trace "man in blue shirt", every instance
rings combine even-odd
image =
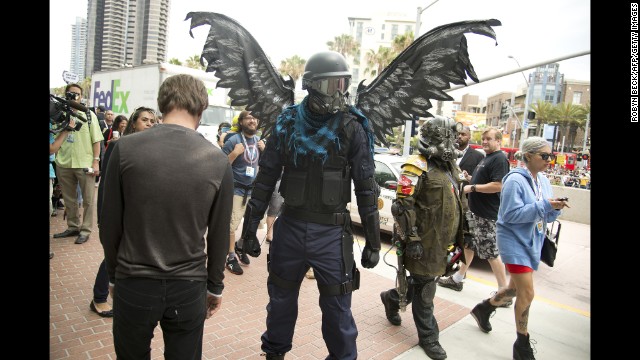
[[[256,135],[258,123],[258,119],[252,116],[249,111],[244,110],[239,114],[238,119],[239,132],[226,137],[222,150],[227,155],[232,166],[234,181],[234,190],[233,207],[230,228],[230,237],[229,252],[226,265],[227,269],[232,273],[238,275],[243,275],[243,270],[238,261],[238,256],[242,264],[249,265],[250,261],[246,253],[235,249],[242,248],[242,242],[236,246],[235,237],[235,232],[239,225],[244,214],[247,202],[251,195],[251,188],[258,171],[258,164],[260,153],[264,149],[265,143]]]

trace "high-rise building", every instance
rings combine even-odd
[[[367,62],[368,56],[374,55],[379,58],[384,58],[384,53],[381,48],[392,48],[393,40],[398,36],[403,35],[408,32],[412,33],[415,26],[415,19],[412,20],[410,16],[404,13],[386,12],[374,14],[372,17],[348,17],[351,33],[349,33],[360,46],[360,52],[358,57],[347,57],[352,75],[352,80],[349,92],[352,96],[356,94],[357,87],[360,81],[365,80],[365,85],[369,84],[379,73],[381,70]],[[392,60],[392,57],[387,60]]]
[[[85,18],[76,17],[76,22],[72,26],[72,35],[71,48],[70,65],[69,69],[71,73],[78,75],[80,79],[84,79],[86,77],[85,68],[86,47],[87,41],[87,22]]]
[[[88,32],[86,67],[88,75],[97,71],[147,64],[158,63],[166,61],[167,42],[167,35],[169,16],[170,0],[88,0]]]

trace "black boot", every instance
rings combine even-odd
[[[481,330],[486,333],[490,332],[493,329],[488,319],[495,313],[496,307],[490,304],[490,299],[487,299],[476,305],[472,310],[471,315],[473,316]]]
[[[531,345],[535,344],[535,340],[529,340],[529,334],[525,335],[517,332],[517,339],[513,347],[513,360],[535,360],[534,355],[534,350]]]
[[[280,354],[268,353],[264,354],[261,354],[261,356],[266,356],[266,360],[284,360],[284,353]]]
[[[393,296],[396,292],[392,290],[387,290],[389,291],[384,291],[380,293],[380,297],[385,309],[386,317],[391,324],[397,326],[401,325],[402,320],[399,314],[399,310],[398,299],[394,299],[394,296]]]
[[[446,352],[439,343],[440,342],[436,341],[434,342],[428,343],[422,344],[424,343],[420,343],[420,345],[423,349],[429,358],[437,360],[442,360],[447,358],[447,356]]]

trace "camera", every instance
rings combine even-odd
[[[52,126],[51,132],[56,134],[63,130],[74,131],[79,131],[85,119],[80,117],[73,112],[72,109],[76,109],[85,112],[87,120],[91,119],[89,110],[81,104],[73,101],[77,95],[68,91],[65,95],[66,99],[60,98],[50,93],[50,123]],[[69,124],[71,115],[77,118],[75,127],[70,127]]]

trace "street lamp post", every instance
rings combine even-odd
[[[405,131],[404,138],[403,155],[409,156],[412,121],[410,118],[405,121]],[[421,14],[427,9],[439,1],[440,0],[435,0],[424,8],[420,7],[417,7],[417,12],[415,25],[414,36],[414,40],[419,37],[419,32],[421,24]]]
[[[529,117],[528,119],[529,97],[530,91],[531,91],[529,82],[526,77],[522,71],[520,72],[524,79],[527,86],[527,90],[525,98],[525,109],[524,107],[522,126],[520,140],[521,145],[522,141],[528,137]],[[511,55],[507,56],[515,61],[519,68],[521,68],[521,66],[516,58]]]

